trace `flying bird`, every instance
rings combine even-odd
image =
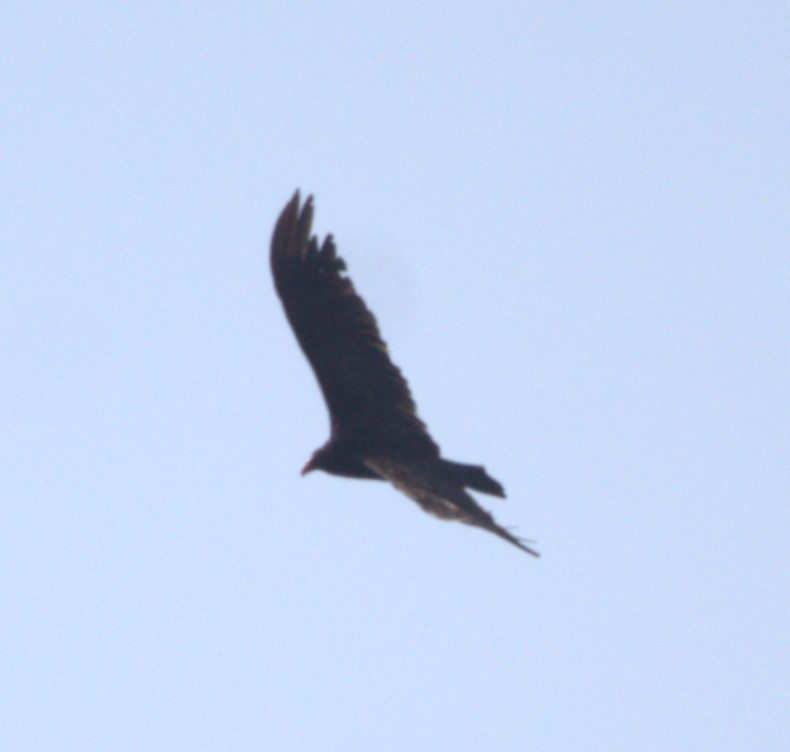
[[[272,237],[270,261],[275,286],[292,329],[317,378],[330,414],[331,438],[315,452],[302,470],[303,475],[315,469],[346,477],[388,481],[427,512],[442,519],[458,521],[487,530],[533,556],[540,555],[501,525],[468,494],[467,488],[504,498],[503,486],[487,474],[484,467],[445,460],[418,414],[407,382],[391,360],[374,318],[347,275],[345,262],[337,254],[333,236],[327,235],[322,243],[311,232],[314,209],[311,195],[301,206],[298,190],[279,215]]]

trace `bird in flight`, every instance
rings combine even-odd
[[[388,481],[427,512],[442,519],[458,521],[487,530],[533,556],[540,555],[505,528],[497,524],[490,513],[479,506],[466,488],[504,498],[503,486],[487,474],[484,467],[445,460],[417,413],[407,382],[391,360],[374,318],[346,273],[346,264],[337,254],[331,234],[321,243],[311,231],[314,210],[311,196],[301,206],[298,190],[279,215],[272,237],[270,260],[275,286],[292,329],[319,382],[330,415],[331,433],[327,442],[315,452],[302,470],[303,475],[315,469],[346,477]]]

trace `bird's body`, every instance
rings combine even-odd
[[[374,318],[345,274],[346,264],[337,254],[332,236],[327,236],[321,246],[311,232],[313,209],[311,196],[301,208],[298,191],[280,214],[272,238],[270,262],[275,285],[294,333],[318,380],[330,413],[331,433],[329,440],[311,456],[302,474],[319,469],[331,474],[353,478],[386,480],[433,515],[486,529],[532,555],[539,555],[500,525],[465,491],[466,487],[504,498],[504,489],[479,466],[445,460],[418,415],[406,381],[397,367],[392,363]]]

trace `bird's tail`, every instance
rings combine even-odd
[[[445,460],[441,460],[443,468],[449,472],[453,478],[458,480],[463,486],[468,487],[481,492],[501,497],[505,497],[505,493],[502,485],[487,474],[484,467],[477,465],[471,465]]]

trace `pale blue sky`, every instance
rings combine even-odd
[[[788,748],[788,555],[790,318],[788,60],[790,16],[785,3],[591,3],[587,2],[323,3],[6,3],[0,21],[2,304],[0,498],[0,748],[5,752],[64,750],[546,751],[775,750]],[[332,232],[437,441],[450,458],[483,463],[508,491],[508,500],[480,499],[544,554],[536,561],[482,531],[433,520],[388,486],[298,472],[327,434],[325,406],[273,293],[266,256],[273,220],[296,187],[316,195],[318,233]]]

